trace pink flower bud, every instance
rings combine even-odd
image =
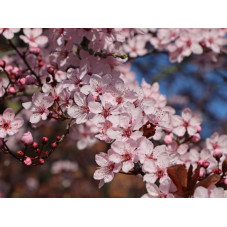
[[[199,175],[201,177],[203,177],[205,173],[204,172],[203,170],[200,170]]]
[[[51,146],[52,148],[56,148],[57,147],[57,143],[55,142],[51,144]]]
[[[27,75],[26,78],[26,84],[28,85],[33,84],[37,81],[36,80],[33,76],[29,75]]]
[[[20,77],[22,74],[21,70],[17,67],[15,67],[12,69],[12,73],[17,77]]]
[[[9,87],[8,91],[10,92],[8,93],[15,94],[16,92],[16,91],[14,87],[12,85],[11,87]]]
[[[47,143],[48,142],[48,138],[47,137],[43,137],[42,140],[43,143]]]
[[[40,157],[39,162],[40,164],[44,164],[45,162],[45,160],[41,158]]]
[[[196,133],[195,136],[194,134],[191,140],[191,142],[195,143],[199,141],[201,139],[200,134]]]
[[[201,159],[197,162],[202,166],[204,162],[205,161]]]
[[[4,60],[0,60],[0,66],[1,68],[5,68],[6,63],[5,62]]]
[[[24,155],[24,152],[20,150],[16,152],[17,155],[21,157],[25,156]]]
[[[54,75],[56,70],[52,67],[48,67],[47,70],[48,73],[52,75]]]
[[[30,166],[32,163],[32,161],[30,157],[26,157],[24,161],[24,164],[28,166]]]
[[[200,125],[197,125],[196,128],[197,128],[197,132],[201,132],[202,129]]]
[[[169,145],[170,144],[173,142],[172,136],[170,135],[166,135],[164,138],[164,142]]]
[[[222,150],[218,148],[214,150],[214,155],[213,153],[214,158],[219,159],[222,157]]]
[[[19,78],[19,83],[23,85],[27,84],[26,83],[26,78],[21,78],[20,80]]]
[[[26,145],[31,145],[33,142],[33,137],[31,133],[31,132],[28,131],[27,133],[24,133],[21,139],[21,143],[22,142]]]
[[[210,162],[206,161],[204,161],[202,165],[203,165],[204,168],[207,168],[210,164]]]
[[[227,185],[227,178],[224,179],[224,184]]]
[[[31,54],[38,55],[39,55],[40,51],[40,48],[31,46],[29,47],[29,51]]]
[[[33,142],[32,146],[34,147],[32,148],[38,148],[38,146],[39,146],[37,142]]]

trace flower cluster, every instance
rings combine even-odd
[[[77,142],[78,150],[93,146],[99,139],[110,145],[106,153],[96,154],[95,159],[99,167],[94,174],[94,179],[101,181],[99,187],[113,180],[116,174],[121,173],[141,176],[146,184],[148,193],[142,197],[224,197],[224,189],[227,184],[226,174],[227,170],[226,158],[227,154],[227,136],[215,133],[201,146],[200,137],[202,118],[199,113],[194,113],[188,107],[183,110],[181,116],[176,114],[175,109],[167,105],[167,98],[159,92],[159,83],[149,84],[144,79],[141,85],[135,80],[135,76],[130,70],[129,59],[147,54],[146,42],[150,42],[157,51],[168,51],[170,55],[170,60],[180,62],[186,57],[192,54],[201,54],[207,51],[212,51],[216,54],[220,53],[222,48],[226,43],[225,36],[227,29],[109,29],[50,29],[46,30],[38,29],[1,29],[0,32],[15,51],[15,55],[4,57],[0,62],[0,69],[5,76],[0,78],[0,97],[3,102],[8,99],[19,99],[21,103],[20,117],[16,117],[13,109],[7,107],[0,119],[0,150],[11,155],[26,165],[42,165],[45,161],[65,138],[67,134],[70,141]],[[44,124],[67,121],[66,131],[55,138],[51,143],[49,138],[43,137],[35,142],[33,133],[27,129],[28,125],[35,129]],[[15,154],[7,144],[7,138],[16,134],[21,147]],[[20,32],[18,36],[27,46],[26,50],[20,50],[11,40],[16,32]],[[77,169],[78,167],[67,162],[67,169]],[[24,124],[22,136],[17,133],[23,125],[24,121],[31,124]],[[56,164],[53,171],[58,172],[61,168]],[[182,177],[180,183],[178,174]]]

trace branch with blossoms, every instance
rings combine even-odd
[[[201,113],[195,113],[188,108],[183,109],[181,115],[176,114],[175,109],[167,105],[167,97],[160,93],[158,83],[148,84],[144,79],[140,85],[135,79],[135,75],[131,73],[129,61],[136,57],[151,54],[146,46],[149,41],[152,46],[151,52],[156,53],[165,51],[169,52],[171,61],[180,62],[191,54],[208,54],[204,50],[208,48],[216,56],[224,47],[226,30],[206,29],[202,30],[188,29],[44,29],[0,29],[0,34],[6,38],[16,53],[10,56],[5,56],[0,62],[0,67],[4,76],[0,78],[0,96],[3,103],[3,114],[0,118],[0,150],[28,166],[42,165],[62,142],[68,137],[77,144],[78,149],[84,149],[99,141],[103,141],[109,145],[108,151],[96,154],[95,159],[99,167],[94,173],[94,179],[100,181],[99,187],[112,181],[116,174],[136,175],[142,178],[145,183],[148,193],[142,197],[224,197],[227,182],[226,173],[227,143],[227,135],[220,135],[216,132],[202,144],[200,136],[202,119]],[[55,124],[68,121],[65,132],[53,139],[42,136],[40,142],[34,141],[32,133],[28,131],[19,138],[19,131],[27,130],[30,125],[35,132],[40,126],[48,123]],[[13,109],[7,106],[7,99],[12,99],[21,104],[21,108],[16,117]],[[13,152],[10,148],[10,140],[13,136],[23,148]],[[11,40],[14,36],[24,42],[25,51],[21,51]],[[128,57],[128,63],[124,64]]]

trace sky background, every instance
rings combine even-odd
[[[160,92],[166,95],[170,104],[176,108],[178,114],[180,114],[183,108],[188,107],[194,110],[201,112],[203,117],[202,132],[201,134],[203,138],[208,137],[215,131],[227,133],[227,126],[226,122],[227,118],[227,80],[225,80],[225,75],[227,79],[227,68],[223,59],[219,59],[220,65],[212,64],[208,62],[204,65],[204,59],[201,57],[187,59],[180,63],[170,63],[168,55],[160,53],[138,58],[132,62],[132,70],[136,73],[138,82],[141,82],[143,77],[148,83],[158,81],[160,86]],[[187,100],[185,103],[177,104],[173,104],[171,101],[173,97],[178,95],[183,96]]]

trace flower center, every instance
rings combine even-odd
[[[102,113],[102,114],[105,118],[109,116],[110,115],[110,111],[108,109],[104,109]]]
[[[10,126],[8,122],[4,122],[3,124],[3,128],[6,130],[10,128],[8,127]]]
[[[90,111],[90,110],[88,106],[82,106],[82,110],[86,113],[88,114]]]
[[[117,97],[116,100],[117,103],[119,104],[123,102],[123,98],[121,97]]]
[[[157,174],[157,176],[159,179],[163,177],[164,175],[164,171],[160,169],[159,169],[156,174]]]
[[[132,156],[130,153],[126,153],[121,156],[124,158],[124,161],[128,161],[131,160]]]
[[[130,137],[132,133],[132,132],[131,128],[128,128],[123,130],[123,135],[127,137]]]
[[[186,129],[189,125],[189,123],[185,121],[183,125]]]

